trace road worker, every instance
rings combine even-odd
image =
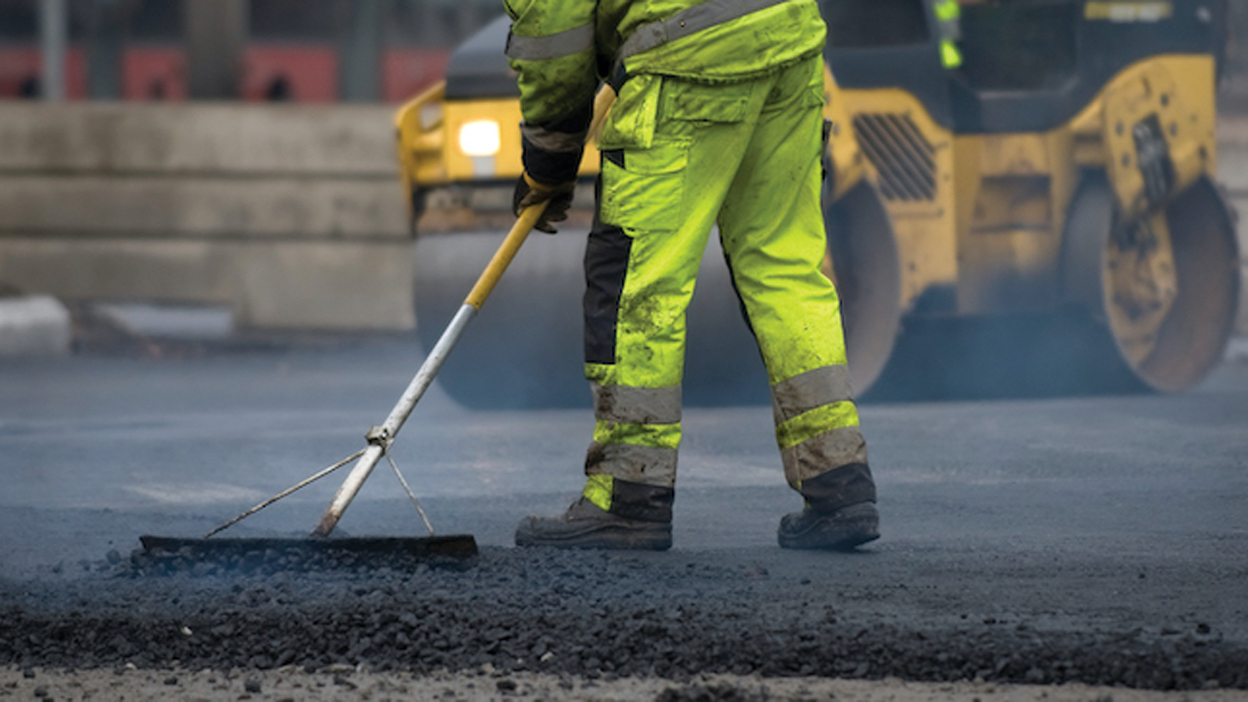
[[[709,233],[716,223],[732,278],[763,356],[771,386],[778,444],[787,481],[804,499],[804,508],[781,519],[778,536],[781,547],[845,550],[879,537],[876,493],[851,391],[837,293],[820,268],[826,246],[820,202],[824,24],[815,0],[504,0],[513,21],[506,51],[521,88],[524,171],[515,192],[516,211],[540,201],[549,203],[537,228],[553,233],[553,224],[566,218],[600,79],[619,95],[597,140],[602,156],[596,210],[585,253],[586,292],[584,297],[586,373],[592,388],[596,425],[586,460],[584,493],[563,515],[522,519],[515,536],[517,545],[663,550],[670,547],[677,451],[681,438],[681,392],[686,332],[685,315]]]

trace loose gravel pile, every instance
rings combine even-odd
[[[899,619],[858,616],[839,591],[746,564],[708,554],[629,554],[486,548],[471,562],[360,564],[291,561],[292,554],[270,553],[241,564],[111,555],[107,561],[81,564],[90,573],[61,573],[33,582],[0,582],[0,665],[22,669],[158,669],[267,671],[295,666],[310,673],[362,669],[421,675],[488,668],[502,675],[537,673],[599,681],[641,676],[685,683],[702,674],[909,680],[1052,684],[1070,682],[1162,690],[1224,688],[1248,689],[1248,648],[1224,640],[1214,627],[1202,623],[1187,631],[1064,629],[1021,617],[966,620],[948,628],[917,630]]]

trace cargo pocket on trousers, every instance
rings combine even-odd
[[[748,81],[736,83],[702,84],[672,79],[664,82],[660,111],[660,118],[679,122],[732,123],[743,121],[747,115],[752,94],[755,87],[753,82]]]
[[[624,228],[648,231],[663,231],[676,229],[682,221],[684,212],[684,181],[690,144],[689,140],[675,140],[656,137],[649,149],[624,149],[613,152],[605,152],[602,164],[602,188],[600,218],[604,223]]]
[[[625,83],[610,110],[598,141],[599,148],[605,150],[628,148],[649,148],[653,145],[660,94],[664,81],[663,76],[651,75],[641,75],[632,78]]]

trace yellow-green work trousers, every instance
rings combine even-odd
[[[605,510],[646,516],[647,502],[670,503],[681,436],[681,392],[686,332],[685,314],[711,227],[717,224],[734,283],[763,356],[771,385],[777,438],[788,483],[812,499],[803,484],[836,468],[851,467],[851,474],[832,488],[832,499],[849,504],[874,499],[865,446],[851,392],[837,293],[820,268],[827,247],[821,207],[821,132],[824,98],[822,58],[813,57],[765,76],[731,83],[704,84],[655,75],[632,76],[624,85],[598,143],[603,153],[597,216],[586,248],[586,373],[594,392],[596,425],[586,464],[585,497]]]

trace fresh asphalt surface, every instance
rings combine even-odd
[[[182,663],[199,667],[355,664],[422,670],[491,664],[529,670],[677,675],[706,670],[923,679],[1069,680],[1159,688],[1248,687],[1248,360],[1227,361],[1196,390],[1184,394],[866,404],[860,410],[880,493],[883,538],[854,554],[793,553],[774,545],[778,517],[800,505],[783,480],[766,406],[686,409],[672,552],[658,554],[546,553],[510,549],[513,525],[527,512],[557,512],[576,496],[593,418],[584,410],[474,412],[459,407],[436,387],[423,399],[392,452],[440,533],[473,533],[484,553],[468,570],[290,575],[185,572],[160,577],[129,565],[140,534],[194,536],[357,449],[368,426],[381,421],[420,361],[414,339],[386,337],[247,351],[217,350],[195,358],[160,360],[97,356],[0,362],[0,607],[0,664],[80,667]],[[339,526],[352,535],[423,536],[420,521],[388,467],[382,464]],[[310,530],[341,478],[333,476],[271,507],[226,534],[298,536]],[[220,640],[195,648],[155,636],[181,617],[201,620]],[[35,633],[67,621],[78,622],[53,644]]]

